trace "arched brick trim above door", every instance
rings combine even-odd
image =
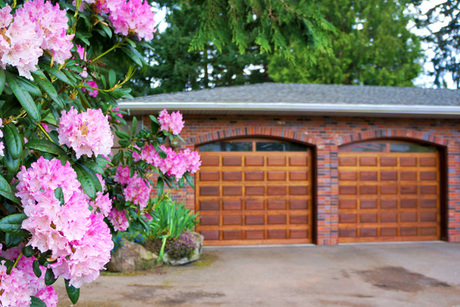
[[[400,129],[381,129],[379,130],[372,130],[360,132],[346,136],[342,136],[337,138],[337,146],[339,146],[350,143],[368,140],[382,138],[401,138],[411,140],[418,140],[427,142],[446,147],[448,144],[448,140],[441,136],[417,131],[409,130],[411,131]]]
[[[186,140],[186,145],[196,145],[215,141],[228,138],[249,137],[255,137],[259,136],[266,137],[274,137],[288,139],[316,146],[321,144],[322,140],[305,132],[296,132],[289,129],[256,127],[238,127],[233,129],[221,130],[191,137]]]

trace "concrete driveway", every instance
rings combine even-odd
[[[203,259],[195,263],[180,267],[162,267],[155,270],[134,275],[105,275],[89,286],[82,288],[80,301],[76,306],[116,307],[157,306],[373,306],[460,306],[460,244],[440,242],[427,242],[423,243],[365,244],[331,246],[298,246],[205,248]],[[60,293],[60,306],[71,306],[66,296],[62,283],[57,286]]]

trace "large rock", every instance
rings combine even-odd
[[[195,238],[195,242],[197,242],[197,249],[196,247],[188,258],[186,257],[179,259],[172,259],[166,252],[163,257],[163,261],[165,264],[169,264],[175,266],[182,265],[199,260],[202,252],[202,249],[204,238],[202,235],[195,232],[192,232]]]
[[[151,252],[145,249],[142,245],[123,239],[121,241],[121,246],[116,251],[112,253],[112,257],[110,261],[107,265],[108,271],[117,272],[132,272],[142,270],[146,270],[151,269],[155,267],[155,263],[158,256]]]

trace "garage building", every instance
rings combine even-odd
[[[205,236],[207,245],[274,244],[316,243],[323,246],[351,242],[413,241],[441,240],[460,242],[460,94],[459,90],[333,85],[264,83],[253,85],[217,88],[206,90],[148,96],[120,102],[120,106],[139,118],[151,114],[157,115],[161,109],[180,110],[186,123],[182,134],[188,148],[200,151],[202,158],[202,167],[195,177],[196,189],[186,188],[174,194],[176,200],[201,213],[201,224],[197,230]]]

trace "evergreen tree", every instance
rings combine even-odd
[[[422,54],[418,37],[406,28],[411,17],[405,14],[407,3],[403,1],[371,0],[321,0],[319,4],[320,10],[324,15],[326,20],[336,27],[337,32],[332,41],[333,53],[301,47],[294,41],[289,45],[294,56],[294,61],[286,61],[281,55],[275,55],[270,58],[269,74],[276,82],[322,83],[327,84],[353,84],[399,86],[413,86],[412,80],[421,72],[420,58]]]
[[[263,65],[266,61],[266,56],[261,54],[260,48],[256,45],[247,48],[242,55],[237,46],[232,43],[223,46],[220,51],[211,43],[204,44],[202,50],[190,50],[190,46],[200,26],[199,14],[200,8],[185,4],[180,7],[174,7],[170,8],[166,21],[170,26],[162,33],[155,36],[151,43],[152,51],[147,53],[147,61],[153,65],[145,67],[136,75],[132,85],[135,96],[209,88],[213,87],[265,82],[270,80],[268,76],[263,69]],[[252,65],[258,66],[251,70]]]
[[[428,1],[418,0],[413,2],[418,10],[417,27],[422,30],[429,31],[427,35],[423,36],[423,40],[428,43],[433,54],[431,61],[435,70],[429,73],[435,77],[434,84],[438,87],[447,87],[446,77],[450,75],[456,88],[460,88],[460,2],[457,0],[448,0],[433,6],[426,12],[421,12],[421,4]]]

